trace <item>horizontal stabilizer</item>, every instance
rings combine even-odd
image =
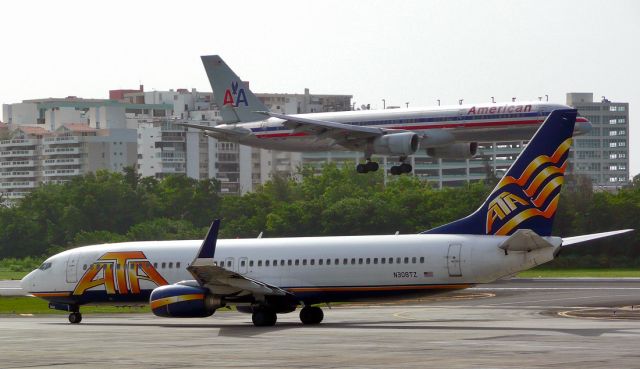
[[[221,128],[204,125],[188,123],[176,123],[176,125],[198,129],[200,130],[212,132],[223,135],[227,137],[235,137],[246,136],[252,133],[250,130],[242,127],[229,126],[233,128]]]
[[[543,238],[530,229],[519,229],[505,240],[505,241],[498,247],[506,251],[528,251],[548,247],[553,247],[554,245]]]
[[[635,230],[633,229],[623,229],[625,230],[620,230],[591,234],[578,236],[563,238],[562,247],[567,246],[593,240],[607,237],[627,233]]]

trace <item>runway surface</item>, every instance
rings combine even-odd
[[[335,367],[534,368],[640,368],[640,320],[633,304],[640,304],[640,279],[572,279],[568,280],[515,280],[490,284],[441,297],[384,304],[340,306],[325,310],[325,321],[319,326],[301,326],[296,313],[280,315],[276,327],[258,328],[252,326],[250,316],[233,312],[216,313],[213,317],[200,319],[164,319],[145,314],[125,315],[86,315],[80,325],[69,325],[64,315],[51,315],[31,317],[0,316],[0,367],[40,367],[58,365],[69,367],[103,366],[138,367]],[[589,312],[588,318],[580,317],[584,311]]]

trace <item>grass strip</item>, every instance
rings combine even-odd
[[[68,314],[68,312],[51,309],[48,308],[48,302],[42,299],[34,297],[0,297],[0,314]],[[125,307],[103,306],[82,306],[81,309],[82,314],[103,313],[150,313],[150,309],[148,306],[142,307]]]

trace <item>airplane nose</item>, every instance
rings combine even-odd
[[[576,122],[574,131],[575,130],[577,134],[585,134],[591,131],[592,129],[592,124],[587,120],[583,121]]]
[[[38,270],[34,270],[21,279],[20,284],[21,288],[26,292],[30,292],[34,291],[36,286],[35,283],[35,274]]]

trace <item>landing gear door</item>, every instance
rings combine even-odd
[[[447,258],[447,264],[448,272],[450,277],[458,277],[462,276],[461,263],[461,244],[450,244],[449,246]]]
[[[76,283],[77,281],[77,270],[79,258],[79,253],[71,253],[67,261],[66,276],[66,281],[69,283]]]

